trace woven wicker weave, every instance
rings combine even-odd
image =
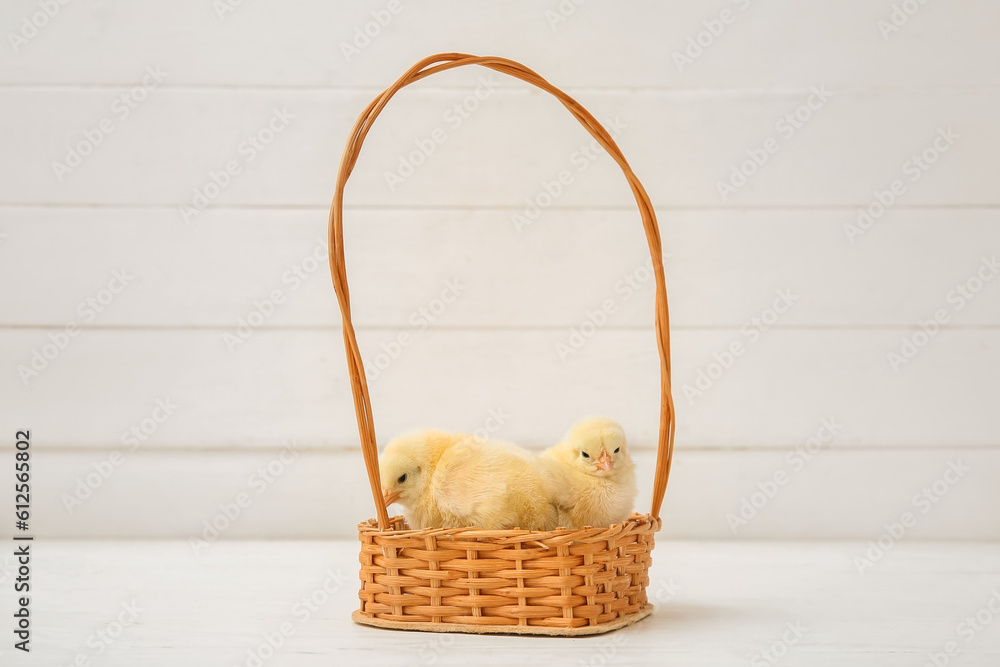
[[[579,103],[523,65],[507,59],[454,53],[435,55],[420,61],[369,104],[354,126],[342,159],[330,212],[329,229],[331,275],[342,313],[343,333],[363,455],[378,516],[359,525],[361,545],[361,608],[352,615],[357,623],[401,629],[462,632],[567,635],[595,634],[623,627],[650,614],[652,607],[645,597],[655,533],[661,526],[659,512],[669,475],[675,428],[670,382],[669,322],[659,229],[648,195],[608,132]],[[650,514],[635,514],[625,522],[607,527],[539,531],[460,528],[409,530],[400,516],[389,519],[379,478],[377,447],[368,388],[352,321],[343,245],[343,193],[365,138],[378,114],[400,89],[437,72],[474,64],[516,77],[553,94],[609,153],[622,169],[636,199],[648,241],[656,283],[655,320],[661,372],[660,429]]]

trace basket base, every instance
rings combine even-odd
[[[363,613],[356,609],[352,614],[352,620],[357,624],[388,629],[448,633],[497,634],[555,636],[582,636],[602,634],[628,626],[650,615],[654,608],[652,604],[647,604],[634,613],[610,622],[573,628],[565,628],[542,626],[496,625],[481,625],[450,623],[418,622],[406,622],[380,619]]]

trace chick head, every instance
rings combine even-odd
[[[394,439],[388,444],[379,459],[380,478],[386,506],[396,502],[405,507],[412,507],[424,494],[430,482],[430,476],[435,458],[434,432],[421,432],[401,436]]]
[[[596,417],[577,422],[570,431],[565,441],[566,445],[571,448],[571,463],[585,473],[600,477],[614,476],[618,470],[632,466],[628,455],[626,439],[623,428],[616,422],[606,418]]]

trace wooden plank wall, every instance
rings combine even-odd
[[[47,536],[196,536],[246,492],[252,501],[222,532],[226,537],[340,537],[372,512],[357,441],[336,305],[325,263],[326,212],[346,134],[366,102],[420,57],[443,50],[495,54],[520,60],[567,90],[608,125],[655,202],[662,230],[673,325],[679,449],[663,512],[668,536],[874,539],[907,510],[919,515],[913,538],[1000,538],[1000,441],[995,421],[1000,363],[999,191],[996,185],[1000,106],[1000,5],[985,0],[927,3],[908,15],[888,0],[684,2],[364,2],[180,0],[172,3],[101,1],[61,5],[42,21],[38,2],[10,0],[0,12],[8,43],[0,52],[0,348],[0,426],[8,456],[16,428],[33,429],[37,530]],[[379,118],[347,190],[347,250],[353,301],[381,440],[420,425],[483,431],[537,448],[551,444],[579,416],[602,411],[623,421],[639,460],[643,505],[648,501],[659,399],[648,250],[629,190],[617,169],[554,99],[486,70],[445,73],[403,91]]]

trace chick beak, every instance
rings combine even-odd
[[[602,450],[600,455],[596,462],[598,468],[606,471],[610,471],[613,466],[613,461],[611,457],[606,450]]]
[[[402,492],[398,491],[391,493],[386,489],[383,489],[383,494],[385,505],[388,506],[392,504],[397,501]]]

